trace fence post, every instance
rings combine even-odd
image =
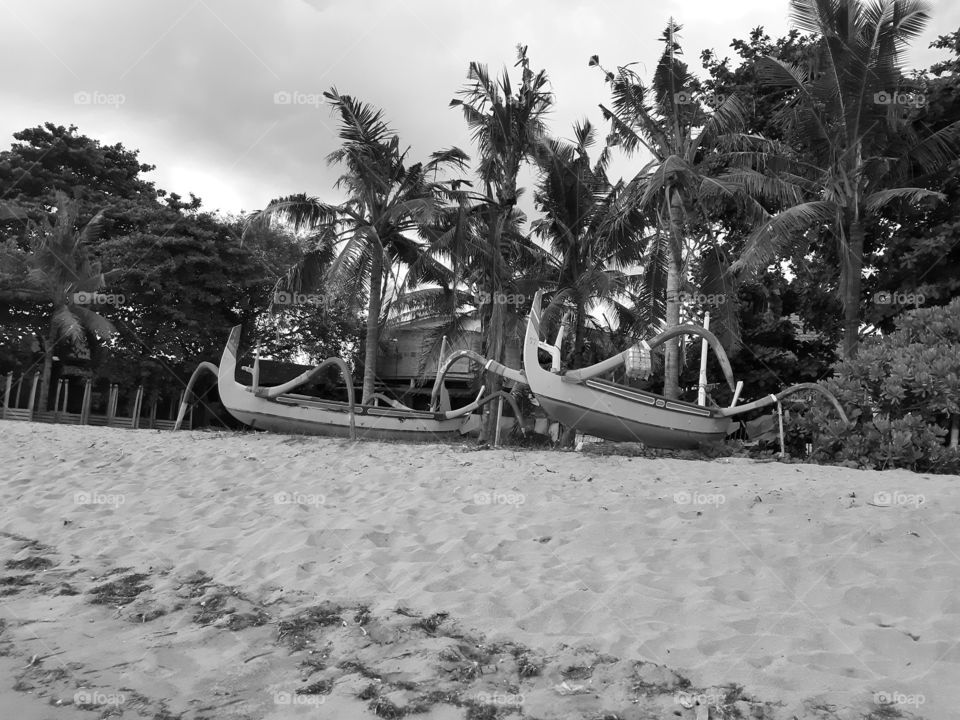
[[[132,418],[131,427],[135,429],[139,428],[141,407],[142,405],[143,387],[141,384],[137,390],[134,403],[133,417]]]
[[[63,391],[64,379],[59,377],[58,382],[56,390],[55,397],[54,412],[53,416],[54,422],[59,422],[60,412],[60,400],[62,389]]]
[[[176,421],[177,416],[177,412],[179,408],[182,404],[185,396],[185,390],[181,390],[177,404],[171,409],[170,419]]]
[[[107,415],[107,425],[111,427],[114,418],[116,407],[118,386],[112,383],[109,388]]]
[[[32,385],[28,406],[28,420],[32,421],[34,415],[35,401],[37,393],[37,389],[40,377],[40,373],[39,371],[35,373]]]
[[[85,382],[84,389],[81,412],[80,424],[84,425],[88,424],[89,420],[91,398],[92,386],[92,380],[88,377]]]
[[[7,415],[7,410],[9,406],[11,392],[13,373],[11,370],[7,375],[5,386],[4,401],[2,413],[2,418],[5,419]]]

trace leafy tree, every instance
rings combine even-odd
[[[913,180],[920,173],[933,173],[955,158],[960,122],[933,133],[921,132],[909,122],[900,105],[889,101],[905,88],[899,57],[908,41],[920,34],[929,16],[926,4],[912,0],[884,0],[871,5],[855,0],[791,0],[791,18],[799,30],[819,35],[812,64],[805,66],[766,56],[756,61],[760,79],[768,87],[782,90],[777,118],[784,137],[796,151],[788,164],[782,162],[789,153],[757,155],[755,168],[776,173],[788,189],[780,194],[785,201],[790,195],[801,198],[755,228],[734,268],[754,271],[768,266],[784,246],[804,237],[812,244],[824,233],[833,241],[840,268],[839,290],[843,307],[843,351],[848,358],[856,352],[860,328],[860,304],[866,233],[883,209],[900,202],[916,203],[945,197]]]
[[[718,214],[736,209],[752,222],[766,217],[765,208],[752,197],[767,192],[766,180],[758,173],[730,166],[729,153],[747,141],[741,134],[747,109],[736,95],[715,102],[712,112],[704,111],[695,79],[679,56],[682,52],[674,37],[680,27],[671,22],[662,36],[665,46],[649,88],[629,66],[619,67],[616,73],[604,71],[612,93],[612,107],[600,106],[605,118],[611,121],[615,141],[629,153],[645,150],[653,159],[632,182],[635,206],[658,230],[650,249],[648,280],[665,279],[664,319],[668,328],[681,324],[682,295],[694,260],[708,247],[714,248],[714,257],[720,257],[710,221]],[[664,395],[674,399],[679,397],[679,340],[665,344]],[[650,287],[646,297],[653,299],[657,291]],[[598,56],[593,56],[589,64],[599,66]]]
[[[531,159],[546,135],[544,120],[553,103],[546,71],[532,72],[525,47],[518,47],[516,67],[521,69],[520,83],[515,87],[506,68],[498,79],[494,79],[485,65],[471,61],[467,75],[468,83],[449,105],[461,109],[479,153],[478,177],[482,186],[481,205],[469,212],[485,216],[485,247],[468,254],[481,262],[469,269],[480,272],[480,287],[490,302],[483,305],[480,310],[486,356],[498,362],[504,361],[508,309],[504,300],[510,292],[510,283],[514,275],[512,264],[525,249],[516,240],[520,235],[519,226],[525,218],[515,208],[519,194],[518,177],[521,166]],[[501,377],[489,372],[486,386],[495,392],[501,387]],[[490,433],[494,421],[492,412],[485,432]]]
[[[572,303],[575,309],[573,344],[573,361],[577,366],[586,362],[585,351],[586,332],[591,310],[601,306],[624,318],[630,313],[621,302],[625,292],[639,281],[644,244],[641,234],[645,224],[643,216],[627,202],[628,194],[625,182],[611,183],[607,175],[609,149],[605,147],[596,162],[592,162],[588,152],[596,143],[596,130],[588,121],[574,126],[575,143],[554,139],[546,140],[535,155],[540,174],[535,200],[544,217],[533,223],[533,232],[548,243],[552,256],[553,283],[558,288],[552,304]]]
[[[57,210],[52,223],[45,215],[38,223],[32,223],[26,234],[31,247],[28,253],[9,242],[3,249],[3,270],[0,274],[0,298],[46,306],[48,310],[47,327],[42,336],[43,363],[40,385],[41,409],[46,409],[49,401],[52,366],[57,346],[65,343],[84,348],[93,337],[108,337],[115,332],[113,325],[103,316],[86,305],[106,283],[98,263],[91,258],[89,247],[99,232],[102,216],[98,213],[78,231],[76,227],[77,213],[76,203],[70,202],[64,193],[56,194]]]
[[[82,225],[102,211],[100,238],[105,239],[143,228],[142,208],[154,206],[165,193],[155,189],[153,183],[144,179],[141,174],[153,171],[154,166],[140,162],[137,151],[129,151],[121,144],[105,145],[78,132],[76,126],[62,127],[49,122],[40,126],[25,129],[12,135],[16,141],[10,149],[0,153],[0,196],[11,205],[22,209],[31,220],[38,222],[56,206],[56,192],[62,192],[75,201],[78,220]]]
[[[920,179],[925,188],[942,192],[946,200],[932,207],[905,206],[886,209],[877,224],[886,237],[880,252],[875,253],[870,261],[872,271],[865,281],[866,296],[874,301],[867,303],[866,322],[886,333],[892,331],[897,315],[915,305],[941,305],[960,295],[960,279],[955,270],[960,262],[960,169],[960,159],[956,159],[937,173]],[[945,130],[960,120],[960,30],[938,38],[930,47],[951,51],[953,57],[935,63],[929,71],[921,74],[925,104],[908,118],[917,133]],[[878,298],[892,302],[877,302]]]

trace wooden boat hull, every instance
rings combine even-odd
[[[319,399],[301,395],[287,394],[274,399],[258,397],[250,388],[237,382],[235,376],[240,330],[237,326],[232,332],[223,352],[218,370],[218,390],[223,404],[232,417],[251,428],[281,433],[350,437],[350,409],[347,403]],[[439,413],[402,410],[386,407],[358,407],[354,408],[353,416],[357,439],[424,441],[451,439],[472,431],[479,422],[471,415],[450,419],[442,417]]]
[[[524,348],[524,374],[531,390],[546,413],[555,420],[586,434],[618,442],[639,442],[649,446],[673,449],[695,449],[702,443],[723,440],[732,430],[735,423],[731,418],[719,415],[715,409],[684,402],[668,400],[661,396],[598,379],[570,382],[559,375],[542,368],[539,362],[538,347],[540,340],[541,309],[538,294],[528,320]]]

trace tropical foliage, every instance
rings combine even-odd
[[[898,467],[921,471],[960,473],[960,450],[957,446],[960,429],[960,297],[944,307],[914,309],[899,316],[896,330],[882,339],[872,338],[863,344],[856,358],[844,360],[836,367],[836,376],[826,384],[850,412],[854,427],[844,429],[835,418],[816,410],[802,415],[791,430],[791,435],[797,442],[810,441],[813,445],[815,459],[878,469]]]
[[[417,231],[431,222],[445,194],[451,192],[451,181],[433,180],[439,169],[462,166],[467,156],[456,148],[434,153],[426,163],[407,163],[407,150],[401,150],[398,137],[384,119],[382,112],[334,89],[324,94],[339,117],[342,146],[329,155],[327,162],[345,167],[337,185],[348,195],[345,202],[335,205],[302,194],[276,199],[249,220],[253,228],[267,226],[273,220],[289,224],[295,233],[306,232],[310,249],[290,271],[281,287],[298,293],[327,288],[327,298],[366,298],[366,329],[363,370],[363,404],[371,401],[377,384],[376,365],[384,306],[390,295],[425,282],[444,282],[446,271],[428,256]]]
[[[80,229],[76,230],[77,206],[59,191],[56,195],[56,210],[53,220],[44,216],[37,222],[32,222],[26,232],[29,248],[26,252],[10,243],[2,249],[3,263],[0,267],[0,295],[8,300],[25,302],[45,308],[47,312],[46,331],[42,337],[43,364],[39,396],[45,401],[49,398],[51,372],[57,348],[68,344],[89,352],[89,346],[99,339],[107,338],[115,332],[113,325],[94,309],[98,299],[107,297],[99,292],[107,282],[99,264],[91,257],[90,246],[96,239],[102,223],[102,215],[98,213]]]

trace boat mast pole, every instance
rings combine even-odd
[[[697,404],[701,406],[706,406],[706,387],[707,377],[706,373],[708,350],[709,345],[706,339],[703,339],[701,343],[701,352],[699,376],[698,399]],[[710,320],[710,313],[706,312],[704,317],[703,330],[709,330]]]

